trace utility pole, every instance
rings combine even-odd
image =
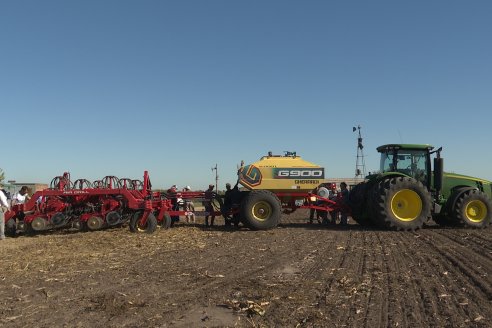
[[[364,161],[363,146],[363,142],[362,144],[363,139],[361,135],[361,127],[359,124],[357,127],[353,127],[353,132],[358,131],[357,146],[357,155],[355,173],[355,179],[364,179],[366,175],[365,160]]]
[[[218,182],[219,178],[218,173],[218,166],[216,163],[215,167],[212,167],[212,171],[215,171],[215,189],[217,193],[218,191]]]

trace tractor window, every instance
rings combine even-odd
[[[381,172],[390,172],[395,171],[394,162],[393,160],[394,156],[394,155],[390,153],[381,153],[381,159],[380,168]]]
[[[382,172],[394,172],[396,171],[412,177],[420,181],[425,184],[427,180],[427,168],[426,153],[421,151],[413,150],[399,150],[396,154],[388,153],[382,153],[381,156],[381,168],[380,166]]]
[[[421,151],[415,151],[408,150],[404,151],[400,151],[398,154],[397,171],[401,172],[418,180],[425,184],[427,180],[427,167],[426,154]]]

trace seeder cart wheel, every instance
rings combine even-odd
[[[280,221],[281,213],[281,203],[277,196],[271,192],[264,190],[256,190],[250,192],[242,202],[241,207],[241,216],[245,224],[252,229],[257,230],[264,230],[276,227]]]

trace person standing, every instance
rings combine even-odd
[[[240,202],[240,192],[238,186],[238,181],[231,190],[231,184],[226,182],[226,189],[224,197],[224,201],[223,214],[225,221],[225,225],[230,226],[232,222],[236,228],[239,226],[239,216],[237,212],[238,207]],[[233,212],[231,217],[229,215],[231,211]]]
[[[28,187],[26,186],[22,186],[20,190],[12,196],[12,205],[19,204],[23,204],[30,199],[30,196],[28,194]]]
[[[318,220],[318,215],[317,210],[313,209],[315,208],[310,208],[309,221],[309,222],[307,223],[312,224],[314,219],[315,213]],[[319,187],[317,185],[311,192],[313,195],[317,195]],[[317,205],[318,201],[316,200],[314,203],[314,205]]]
[[[349,196],[349,192],[347,188],[347,184],[343,181],[340,185],[341,191],[340,190],[341,198],[341,203],[343,207],[340,212],[340,219],[341,217],[340,225],[345,226],[349,225],[348,224],[348,213],[347,209]]]
[[[185,217],[186,222],[189,223],[195,223],[195,215],[194,210],[195,212],[194,204],[189,198],[185,198],[184,196],[184,208],[186,212]],[[186,186],[183,190],[183,192],[187,192],[191,191],[191,187],[190,186]]]
[[[4,212],[6,212],[9,210],[9,206],[6,195],[5,195],[3,191],[0,191],[0,240],[4,240],[5,238],[5,219]]]
[[[171,200],[172,207],[172,211],[179,211],[179,207],[177,191],[177,187],[178,186],[174,185],[172,187],[167,190],[167,198]],[[171,226],[174,226],[175,223],[179,221],[179,215],[171,215]]]
[[[215,197],[215,192],[213,191],[215,186],[211,183],[208,188],[205,192],[204,197],[205,198],[204,202],[205,212],[206,210],[207,214],[205,217],[205,227],[209,227],[209,216],[211,217],[210,226],[212,227],[214,224],[215,215],[214,210],[212,203],[212,202]]]

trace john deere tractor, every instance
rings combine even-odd
[[[376,148],[381,155],[380,168],[378,173],[369,175],[366,181],[355,186],[350,193],[350,203],[352,210],[352,216],[360,225],[372,225],[399,230],[414,230],[420,228],[430,218],[441,225],[465,226],[477,228],[487,227],[491,223],[492,215],[492,182],[477,178],[451,173],[444,173],[443,168],[443,159],[440,155],[442,147],[436,150],[431,145],[403,144],[388,144]]]

